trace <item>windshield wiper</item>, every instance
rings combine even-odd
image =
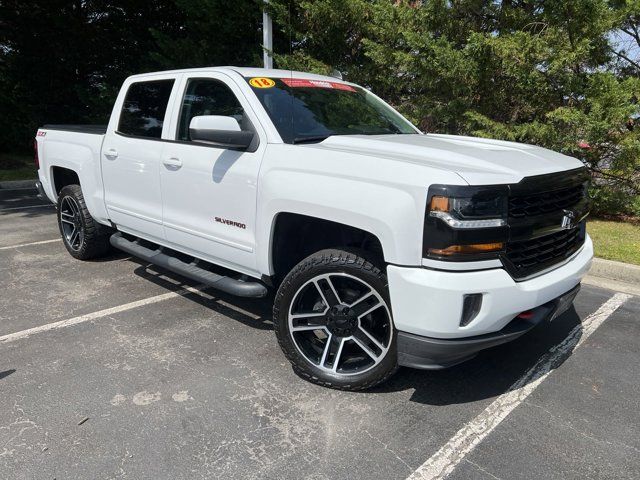
[[[293,143],[294,144],[309,143],[320,142],[333,135],[317,135],[319,136],[314,136],[298,137],[294,138]]]

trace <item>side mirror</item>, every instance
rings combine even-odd
[[[254,132],[241,130],[236,119],[230,116],[226,116],[206,115],[208,116],[196,116],[191,119],[189,127],[191,141],[203,143],[222,148],[226,148],[242,150],[248,149],[254,138]]]

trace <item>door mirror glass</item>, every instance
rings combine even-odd
[[[195,142],[204,143],[223,148],[246,149],[250,146],[254,137],[254,132],[248,131],[242,131],[236,119],[230,116],[210,115],[194,116],[189,123],[189,133],[191,140]]]

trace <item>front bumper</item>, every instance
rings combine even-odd
[[[398,351],[398,361],[400,365],[420,369],[439,369],[446,368],[470,359],[482,350],[512,341],[525,334],[538,325],[552,320],[570,307],[581,286],[577,286],[559,297],[532,310],[526,318],[517,317],[506,326],[498,332],[458,339],[443,339],[424,337],[404,332],[399,332],[397,345]]]
[[[398,331],[434,338],[461,338],[498,332],[523,311],[530,310],[553,300],[575,287],[590,268],[593,252],[592,240],[587,236],[584,245],[562,265],[548,272],[527,280],[516,282],[503,268],[469,271],[442,271],[425,268],[388,266],[387,271],[391,304],[395,326]],[[482,294],[482,304],[480,310],[469,324],[460,326],[464,296],[469,294]]]

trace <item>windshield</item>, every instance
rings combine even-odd
[[[246,78],[254,92],[264,107],[285,143],[298,143],[320,141],[332,135],[344,135],[417,134],[412,125],[386,104],[362,88],[336,82],[288,78],[275,79],[267,78]]]

